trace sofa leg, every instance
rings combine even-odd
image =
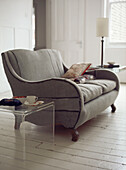
[[[75,129],[73,129],[72,132],[72,141],[76,142],[77,140],[78,142],[79,136],[79,132]]]
[[[111,111],[113,114],[116,110],[116,108],[114,104],[111,105],[112,111]]]

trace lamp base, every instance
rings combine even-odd
[[[104,65],[99,65],[96,67],[103,68],[104,68]]]
[[[103,55],[104,43],[104,37],[102,37],[101,42],[101,66],[99,67],[104,67],[103,62]]]

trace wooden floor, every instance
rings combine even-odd
[[[79,141],[75,143],[71,141],[70,131],[65,129],[61,127],[56,127],[56,135],[54,144],[47,142],[43,142],[43,137],[44,133],[42,127],[36,126],[32,124],[24,122],[21,126],[20,130],[14,130],[14,118],[13,114],[9,113],[4,113],[0,112],[0,170],[63,170],[100,170],[104,169],[113,170],[126,170],[126,85],[121,85],[120,93],[116,101],[117,111],[113,115],[110,111],[110,108],[107,109],[101,114],[95,118],[89,121],[79,128],[80,137]],[[10,94],[2,94],[1,97],[6,96]]]

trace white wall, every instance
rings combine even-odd
[[[113,61],[119,64],[120,65],[125,65],[126,67],[126,46],[121,47],[121,46],[116,44],[116,46],[109,45],[108,41],[106,44],[105,55],[105,62],[107,63],[109,61]],[[122,72],[117,73],[119,77],[120,81],[121,82],[126,83],[126,75],[125,77],[126,73],[126,69],[125,71],[120,71]],[[109,17],[109,13],[107,8],[105,12],[107,17]],[[109,6],[107,2],[109,1],[105,0],[104,0],[106,5]]]
[[[90,62],[94,65],[99,65],[100,63],[100,55],[101,57],[100,50],[100,41],[101,41],[99,37],[96,37],[96,18],[101,17],[103,17],[106,12],[105,10],[104,12],[104,0],[85,0],[85,38],[84,42],[85,42],[84,50],[85,52],[85,60],[86,62]],[[122,65],[126,65],[126,48],[114,48],[108,47],[106,44],[105,49],[104,60],[104,64],[105,64],[109,61],[114,61],[119,64]],[[126,83],[126,78],[125,73],[126,75],[126,70],[119,73],[117,73],[119,77],[120,81]]]
[[[1,53],[8,50],[13,49],[19,48],[30,49],[32,48],[32,8],[33,4],[32,0],[4,0],[0,0],[0,53]],[[3,67],[1,57],[0,58],[0,93],[5,91],[10,90],[10,88],[8,82],[7,82]]]
[[[85,41],[84,39],[85,44],[84,48],[85,54],[85,60],[86,62],[90,62],[94,65],[99,65],[100,63],[100,40],[97,36],[96,38],[96,18],[101,17],[103,14],[103,9],[102,11],[104,1],[102,0],[85,0]]]

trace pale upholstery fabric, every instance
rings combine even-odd
[[[9,51],[8,54],[10,56],[9,59],[16,72],[17,73],[23,78],[29,80],[40,80],[49,78],[54,77],[62,77],[60,76],[64,74],[63,64],[62,66],[61,56],[60,53],[55,50],[50,50],[49,49],[45,50],[32,51],[26,50],[19,50]],[[24,61],[25,59],[25,63]]]
[[[79,86],[81,89],[82,93],[84,97],[84,101],[85,103],[98,97],[101,95],[102,95],[102,87],[92,84],[79,84]]]
[[[111,106],[112,103],[113,105],[113,99],[115,102],[116,97],[117,99],[118,91],[116,90],[114,90],[110,92],[100,96],[94,100],[91,101],[85,104],[83,110],[82,109],[82,114],[79,115],[79,118],[76,124],[76,127],[78,127],[84,123],[85,122],[92,118],[93,118],[103,111],[104,110],[109,106]]]
[[[95,80],[90,80],[86,82],[86,84],[90,85],[88,84],[93,84],[101,87],[102,89],[102,93],[106,93],[110,91],[111,91],[116,88],[116,82],[111,80],[99,79]]]
[[[50,101],[54,100],[55,104],[55,112],[56,124],[60,124],[67,128],[76,129],[85,122],[104,110],[105,109],[112,104],[113,104],[118,94],[119,88],[119,81],[117,75],[111,71],[99,69],[100,70],[91,71],[90,74],[95,75],[96,81],[84,84],[79,85],[72,81],[61,77],[67,70],[67,67],[63,63],[60,53],[58,51],[49,49],[45,49],[34,51],[20,49],[18,50],[13,50],[2,53],[3,65],[14,96],[27,96],[31,95],[38,96],[39,100]],[[29,115],[24,119],[28,121],[39,125],[43,125],[48,118],[45,114],[37,113],[39,114]]]
[[[80,87],[83,94],[85,103],[98,97],[105,93],[109,92],[115,89],[116,85],[116,82],[111,80],[95,79],[97,80],[91,80],[87,81],[83,84],[78,84],[79,88]]]

